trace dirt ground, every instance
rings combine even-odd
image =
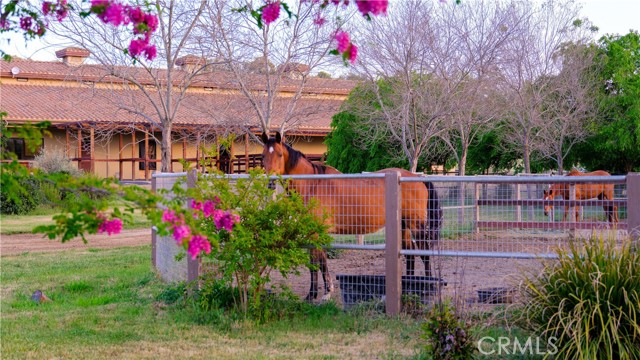
[[[51,240],[44,238],[39,234],[28,234],[0,235],[0,255],[15,255],[30,252],[49,252],[62,251],[76,249],[109,248],[128,246],[137,246],[151,244],[151,229],[136,229],[134,230],[124,230],[121,234],[114,236],[109,236],[105,234],[95,235],[91,235],[87,237],[88,243],[85,244],[81,239],[74,239],[65,243],[55,240]]]

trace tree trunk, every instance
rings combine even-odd
[[[531,172],[530,156],[529,143],[529,139],[525,138],[523,146],[523,151],[524,171],[525,173],[530,174]]]
[[[415,173],[416,172],[417,172],[418,161],[418,157],[414,155],[411,159],[410,162],[410,171]]]
[[[563,175],[564,173],[564,168],[563,159],[561,155],[559,155],[558,158],[557,162],[558,166],[558,175]]]
[[[171,139],[172,131],[172,124],[165,124],[162,131],[161,154],[161,161],[162,159],[161,168],[161,172],[171,172],[172,148],[172,143]]]

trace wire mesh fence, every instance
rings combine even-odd
[[[396,285],[404,306],[427,303],[440,296],[455,297],[472,307],[511,302],[517,297],[517,285],[524,274],[536,274],[543,265],[543,261],[553,261],[557,249],[566,248],[568,244],[591,236],[614,237],[621,240],[628,238],[627,225],[628,206],[639,206],[639,199],[627,199],[626,176],[568,178],[564,176],[480,176],[464,177],[440,176],[401,177],[396,191],[397,209],[389,207],[394,201],[384,174],[339,175],[289,176],[289,191],[298,191],[309,201],[316,202],[318,215],[324,214],[334,240],[329,253],[329,269],[336,285],[336,301],[347,309],[362,304],[379,305],[390,300],[389,289]],[[306,295],[309,285],[308,269],[300,269],[300,274],[285,278],[274,276],[273,285],[285,284],[302,297]],[[401,243],[396,253],[389,241],[395,238]],[[396,266],[396,258],[402,271],[396,275],[388,269]],[[557,193],[548,194],[555,187]]]

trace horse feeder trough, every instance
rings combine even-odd
[[[385,275],[367,275],[339,274],[335,276],[339,283],[344,310],[347,310],[359,302],[368,302],[374,300],[384,301],[386,289]],[[447,285],[446,281],[440,278],[421,276],[412,276],[404,275],[402,278],[402,294],[405,295],[417,296],[423,304],[428,302],[428,299],[439,291],[441,287]]]

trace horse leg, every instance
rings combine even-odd
[[[435,236],[431,230],[427,227],[426,223],[421,223],[416,230],[412,231],[418,249],[423,250],[429,250],[430,246],[429,241],[433,240],[432,236]],[[421,256],[424,265],[425,271],[425,276],[429,277],[431,276],[430,261],[430,256]]]
[[[319,263],[322,274],[324,286],[324,290],[325,292],[322,298],[323,301],[329,301],[334,290],[334,288],[330,274],[328,268],[328,257],[326,251],[322,250],[317,250],[319,254],[318,255],[320,261]]]
[[[316,266],[318,266],[320,261],[319,250],[315,249],[310,250],[311,263],[312,267],[310,269],[310,277],[311,279],[309,292],[304,301],[312,302],[311,301],[317,298],[318,292],[318,271]]]
[[[567,220],[568,215],[569,211],[569,206],[565,206],[563,217],[563,222],[566,222]]]
[[[402,222],[402,248],[404,249],[415,250],[415,244],[411,240],[411,236],[410,232],[406,228],[406,224],[404,220]],[[410,255],[405,257],[406,263],[406,275],[410,276],[414,275],[415,269],[415,256]]]

